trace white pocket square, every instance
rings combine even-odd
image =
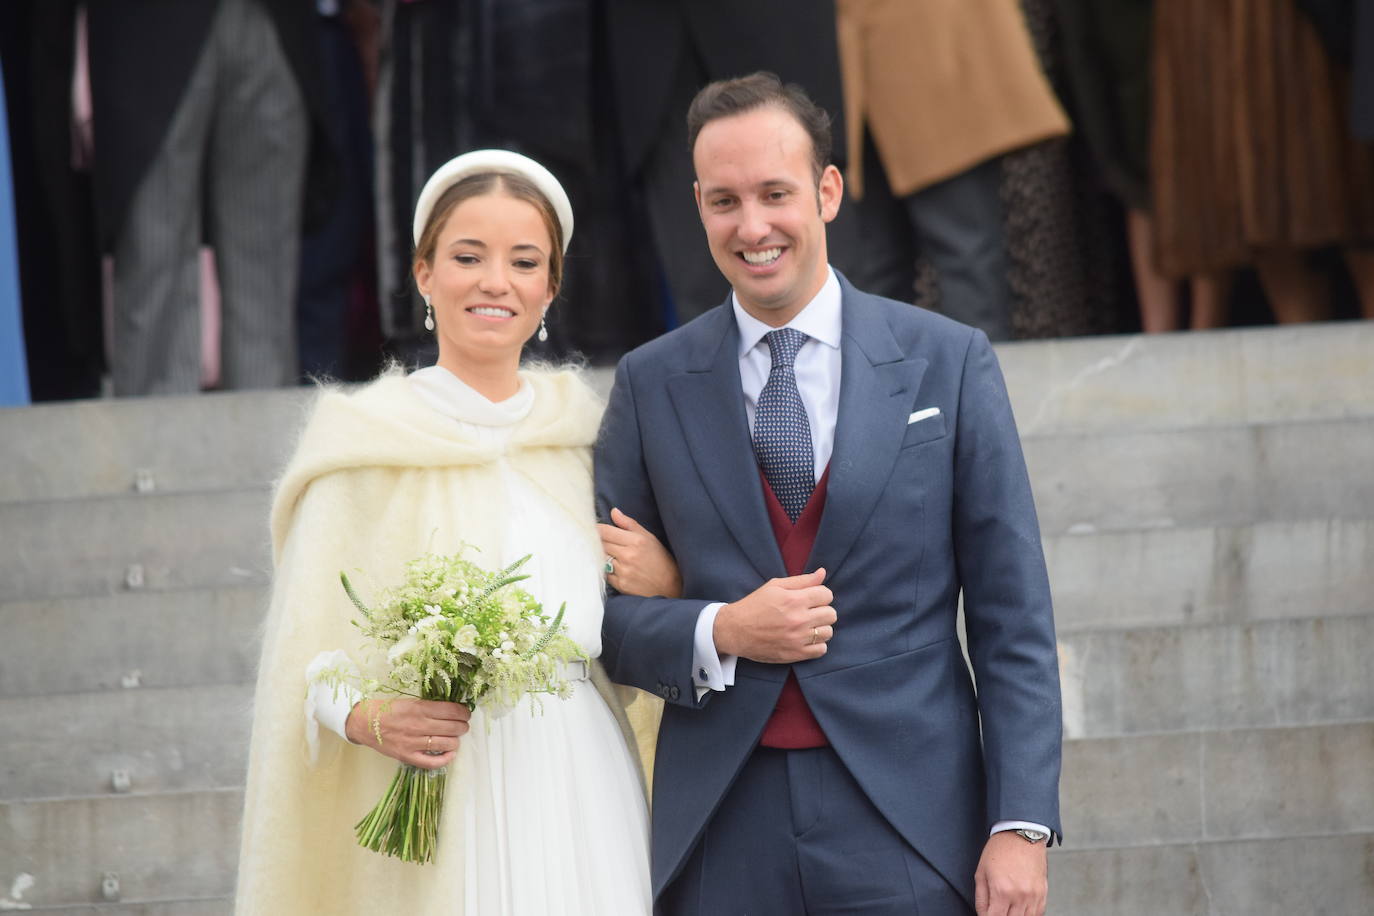
[[[909,425],[917,422],[940,414],[940,409],[937,407],[929,407],[910,414],[907,423]]]

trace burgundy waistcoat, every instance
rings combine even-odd
[[[791,521],[761,471],[760,475],[771,525],[782,555],[787,576],[802,575],[816,537],[825,503],[828,478],[828,466],[796,521]],[[807,703],[794,673],[790,669],[786,682],[760,739],[760,746],[787,749],[814,748],[828,746],[829,742]]]

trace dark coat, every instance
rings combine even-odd
[[[807,570],[825,567],[839,621],[826,655],[790,666],[832,747],[874,804],[905,840],[972,902],[974,870],[993,822],[1024,819],[1058,831],[1061,721],[1057,655],[1048,582],[1026,468],[997,359],[984,334],[922,309],[859,292],[842,278],[842,380],[826,503]],[[668,543],[681,569],[683,600],[612,595],[605,604],[602,660],[613,680],[653,692],[665,700],[653,777],[652,878],[656,896],[674,879],[754,746],[777,701],[790,667],[739,659],[734,685],[696,701],[692,675],[693,634],[699,613],[709,602],[738,600],[786,570],[768,518],[747,424],[738,368],[738,328],[729,302],[631,353],[619,365],[595,453],[596,503],[602,518],[616,505]],[[976,694],[955,631],[961,589]],[[934,407],[940,413],[912,424],[911,414]]]
[[[686,111],[670,111],[669,98],[684,55],[695,55],[709,80],[738,77],[763,69],[804,87],[812,100],[832,115],[833,152],[836,163],[843,166],[845,137],[834,2],[826,0],[606,0],[605,18],[623,155],[630,174],[637,173],[662,131],[665,118],[683,118]]]

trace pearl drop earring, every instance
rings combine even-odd
[[[424,323],[425,328],[429,331],[433,331],[435,328],[434,314],[429,295],[421,294],[425,304],[426,315]]]

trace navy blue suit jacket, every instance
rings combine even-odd
[[[807,570],[825,567],[839,620],[827,655],[792,666],[808,702],[835,750],[878,809],[915,849],[972,901],[974,871],[992,823],[1009,818],[1043,823],[1059,834],[1060,694],[1050,595],[1029,481],[1000,369],[984,333],[913,306],[861,293],[842,277],[842,378],[826,505]],[[728,302],[681,328],[639,348],[621,360],[595,452],[598,513],[617,506],[663,538],[681,566],[684,599],[609,596],[605,610],[602,658],[613,680],[653,692],[667,700],[657,748],[652,826],[653,884],[656,897],[677,874],[719,802],[754,748],[789,669],[740,658],[734,686],[696,701],[692,677],[693,630],[706,602],[739,600],[768,579],[786,575],[768,517],[750,439],[738,368],[738,328]],[[956,614],[961,588],[976,692],[956,635]],[[910,414],[933,406],[940,414],[909,424]]]

